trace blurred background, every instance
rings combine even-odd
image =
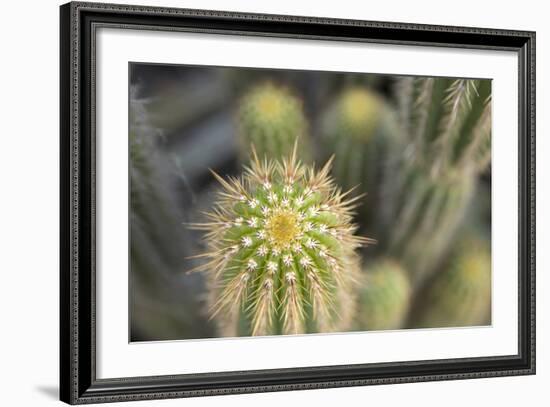
[[[240,174],[251,142],[276,156],[284,154],[299,134],[301,160],[320,167],[334,153],[333,177],[344,190],[356,186],[356,194],[367,193],[357,210],[358,233],[376,239],[378,243],[361,251],[363,273],[357,288],[357,311],[349,330],[374,330],[451,327],[488,325],[491,321],[491,256],[490,252],[491,178],[491,123],[491,80],[448,78],[395,77],[386,75],[131,63],[130,68],[129,100],[130,194],[130,341],[142,341],[207,338],[223,336],[216,322],[209,319],[207,286],[204,273],[186,273],[200,263],[189,257],[205,252],[201,232],[190,230],[185,224],[204,220],[203,212],[211,210],[219,185],[208,169],[223,176]],[[264,129],[259,104],[272,99],[286,108],[284,120],[269,122]]]

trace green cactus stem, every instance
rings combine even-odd
[[[330,154],[335,154],[333,170],[333,176],[340,186],[346,189],[355,188],[354,195],[364,195],[359,212],[360,217],[363,222],[368,224],[372,214],[368,212],[376,205],[379,198],[381,181],[387,168],[382,165],[387,157],[388,146],[396,137],[399,130],[397,116],[386,102],[374,92],[364,87],[355,86],[345,90],[330,107],[323,121],[322,132],[326,151]]]
[[[356,320],[357,330],[383,330],[398,329],[402,327],[409,309],[412,291],[411,285],[407,273],[396,261],[389,259],[382,259],[366,267],[363,277],[363,282],[358,301],[358,309]]]
[[[353,306],[353,289],[359,261],[356,249],[360,246],[369,243],[369,239],[353,235],[357,228],[351,223],[353,200],[346,199],[346,194],[337,189],[329,176],[330,162],[318,171],[300,164],[297,160],[296,146],[291,156],[281,161],[260,160],[254,150],[252,162],[241,179],[230,178],[226,180],[214,174],[223,187],[216,207],[208,216],[210,222],[194,224],[195,228],[204,230],[209,250],[200,256],[209,260],[200,269],[208,272],[211,278],[212,314],[224,327],[233,326],[233,334],[246,335],[259,335],[284,333],[323,332],[339,328],[350,319]]]
[[[412,275],[415,284],[421,284],[434,270],[438,263],[449,249],[458,228],[466,214],[475,191],[479,173],[487,168],[490,161],[491,113],[491,82],[487,80],[474,80],[439,78],[404,78],[399,81],[399,93],[400,115],[408,137],[408,145],[395,177],[389,181],[387,205],[381,212],[385,223],[383,229],[388,232],[383,240],[391,255],[401,260]]]
[[[457,249],[445,268],[435,275],[433,280],[420,292],[418,310],[415,315],[411,315],[412,327],[420,328],[435,327],[450,327],[484,325],[490,323],[491,296],[491,255],[488,241],[477,238],[468,237],[457,245]]]
[[[166,159],[157,144],[159,131],[151,125],[144,100],[137,98],[135,87],[131,87],[129,132],[130,230],[130,246],[129,261],[132,290],[130,294],[131,324],[131,340],[165,340],[195,338],[213,336],[215,327],[208,319],[203,300],[198,293],[203,284],[197,276],[180,276],[182,252],[192,251],[189,231],[184,230],[180,225],[183,213],[173,192],[171,161]]]
[[[432,177],[421,169],[415,169],[411,167],[399,188],[402,198],[394,203],[394,216],[391,221],[392,225],[387,236],[388,252],[400,259],[403,263],[410,267],[409,271],[414,281],[420,283],[429,276],[448,248],[466,215],[476,188],[476,179],[467,172],[459,172],[439,177]]]
[[[305,117],[301,100],[292,94],[290,90],[285,87],[276,85],[270,82],[266,82],[251,88],[242,99],[238,111],[238,133],[242,155],[247,161],[250,156],[252,144],[254,146],[260,159],[264,158],[279,159],[289,156],[292,152],[294,144],[298,141],[298,156],[303,160],[309,159],[310,147],[310,142],[307,132],[307,121]]]
[[[437,173],[450,168],[454,169],[471,166],[483,169],[490,160],[491,116],[491,81],[444,78],[402,78],[398,86],[401,118],[414,145],[415,156],[431,171]]]

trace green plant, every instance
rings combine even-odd
[[[389,259],[381,259],[365,267],[362,285],[358,300],[358,311],[356,317],[356,328],[360,330],[384,330],[401,328],[408,311],[411,299],[412,289],[407,273],[396,261]]]
[[[369,239],[353,235],[356,228],[351,222],[353,199],[349,200],[334,184],[329,175],[330,161],[320,170],[301,165],[296,158],[297,150],[296,145],[291,156],[280,161],[260,159],[253,150],[253,160],[241,179],[231,178],[226,180],[213,173],[223,188],[213,212],[208,214],[209,222],[191,225],[206,232],[207,252],[199,256],[209,260],[199,269],[208,272],[211,279],[212,315],[220,321],[225,333],[253,335],[321,331],[339,328],[350,322],[354,301],[353,289],[355,285],[359,259],[355,251],[360,245],[368,243]]]
[[[250,156],[252,144],[261,160],[263,158],[279,159],[289,156],[296,142],[298,143],[298,156],[302,159],[310,158],[311,149],[310,142],[307,132],[307,121],[305,117],[301,100],[292,94],[290,90],[285,87],[276,85],[270,82],[266,82],[251,88],[241,100],[238,112],[238,133],[242,155],[246,162]]]
[[[483,169],[490,161],[491,112],[491,80],[452,79],[446,78],[405,78],[400,80],[398,87],[400,96],[399,101],[401,118],[414,145],[414,150],[423,162],[425,162],[431,171],[436,172],[471,166]]]
[[[175,177],[171,176],[174,169],[158,147],[160,131],[151,123],[146,106],[147,100],[137,98],[135,87],[132,87],[129,114],[130,119],[129,138],[129,164],[130,204],[129,222],[130,230],[130,276],[132,288],[130,295],[132,337],[147,340],[193,338],[213,335],[214,327],[208,320],[208,316],[203,312],[204,302],[197,293],[204,285],[197,276],[180,276],[182,251],[191,251],[191,239],[188,231],[181,227],[181,220],[184,216],[171,184]]]
[[[400,116],[407,133],[407,147],[396,177],[390,180],[384,228],[388,232],[384,239],[390,253],[403,262],[412,274],[415,284],[423,281],[431,272],[448,249],[465,214],[475,190],[479,172],[484,171],[490,160],[491,81],[487,80],[475,80],[436,78],[406,78],[399,81]]]
[[[468,237],[459,243],[447,266],[435,275],[433,281],[420,291],[417,315],[412,316],[412,327],[440,327],[480,325],[490,323],[491,291],[491,256],[488,241],[475,237]]]
[[[359,212],[362,221],[368,224],[373,214],[368,212],[376,205],[379,198],[381,182],[387,169],[380,164],[387,159],[387,152],[390,144],[396,139],[400,132],[397,117],[393,110],[379,95],[365,87],[355,86],[344,90],[327,111],[322,124],[322,132],[326,152],[335,154],[335,158],[332,173],[339,185],[346,189],[355,188],[354,195],[364,195]]]

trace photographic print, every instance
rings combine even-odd
[[[491,79],[403,76],[379,74],[138,63],[129,63],[129,116],[130,250],[129,256],[130,340],[134,342],[232,337],[479,326],[491,325]]]
[[[73,2],[60,7],[60,399],[71,404],[127,401],[525,375],[535,374],[535,71],[535,32],[527,31],[337,19],[205,10]]]

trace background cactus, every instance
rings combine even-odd
[[[488,164],[490,154],[491,118],[491,81],[444,78],[410,78],[401,78],[398,83],[400,114],[416,151],[423,162],[428,163],[429,169],[434,172],[473,164],[482,168]]]
[[[250,89],[248,93],[242,98],[238,112],[238,131],[240,146],[245,163],[249,160],[252,144],[260,158],[266,157],[274,159],[280,159],[290,155],[296,142],[298,142],[298,156],[303,160],[309,159],[311,155],[310,141],[307,132],[307,121],[305,117],[301,100],[292,94],[288,88],[277,86],[270,82],[265,82]]]
[[[204,309],[205,301],[198,294],[204,287],[204,283],[200,277],[182,275],[182,253],[194,251],[189,233],[180,225],[183,214],[180,205],[172,191],[172,183],[177,180],[170,162],[161,159],[158,145],[160,138],[159,131],[152,125],[146,110],[147,101],[136,97],[130,107],[129,113],[131,126],[129,136],[130,168],[130,258],[131,282],[130,303],[133,328],[131,340],[148,339],[177,339],[183,337],[201,337],[214,334],[213,324],[208,322],[208,316]],[[182,248],[181,241],[187,243]]]
[[[390,169],[386,161],[389,145],[397,139],[400,131],[398,124],[397,116],[391,108],[379,95],[365,87],[355,86],[347,89],[340,94],[329,108],[323,119],[322,132],[327,155],[335,154],[333,169],[333,176],[340,186],[346,189],[355,188],[354,195],[364,194],[358,211],[363,221],[368,224],[373,210],[381,192],[380,187],[385,174]]]
[[[356,322],[356,330],[384,330],[401,328],[405,320],[410,305],[412,290],[407,273],[398,263],[390,259],[381,259],[367,266],[364,271],[362,287],[359,295]]]
[[[479,172],[484,171],[490,160],[490,105],[491,85],[490,80],[470,80],[439,78],[404,78],[399,80],[400,115],[407,132],[407,149],[400,166],[400,175],[392,180],[384,213],[386,222],[383,229],[389,232],[383,240],[387,242],[389,253],[403,261],[412,274],[415,282],[420,283],[428,276],[448,249],[465,215],[476,187]]]
[[[210,222],[193,225],[197,228],[205,230],[209,248],[202,256],[210,260],[200,268],[208,271],[212,279],[213,302],[212,307],[213,316],[221,316],[223,320],[234,326],[237,334],[242,334],[244,329],[251,335],[324,331],[340,328],[351,321],[343,315],[351,315],[350,310],[353,306],[353,288],[359,261],[355,249],[370,240],[353,235],[356,227],[350,223],[353,200],[347,200],[329,177],[330,162],[317,172],[312,168],[304,167],[296,160],[296,147],[291,157],[282,161],[260,160],[254,152],[252,163],[241,180],[233,178],[226,180],[214,174],[224,188],[214,212],[209,214]]]
[[[411,326],[417,328],[438,327],[469,326],[489,324],[491,312],[491,256],[489,246],[485,240],[470,236],[457,245],[456,251],[448,263],[418,295],[418,311],[411,322]]]

